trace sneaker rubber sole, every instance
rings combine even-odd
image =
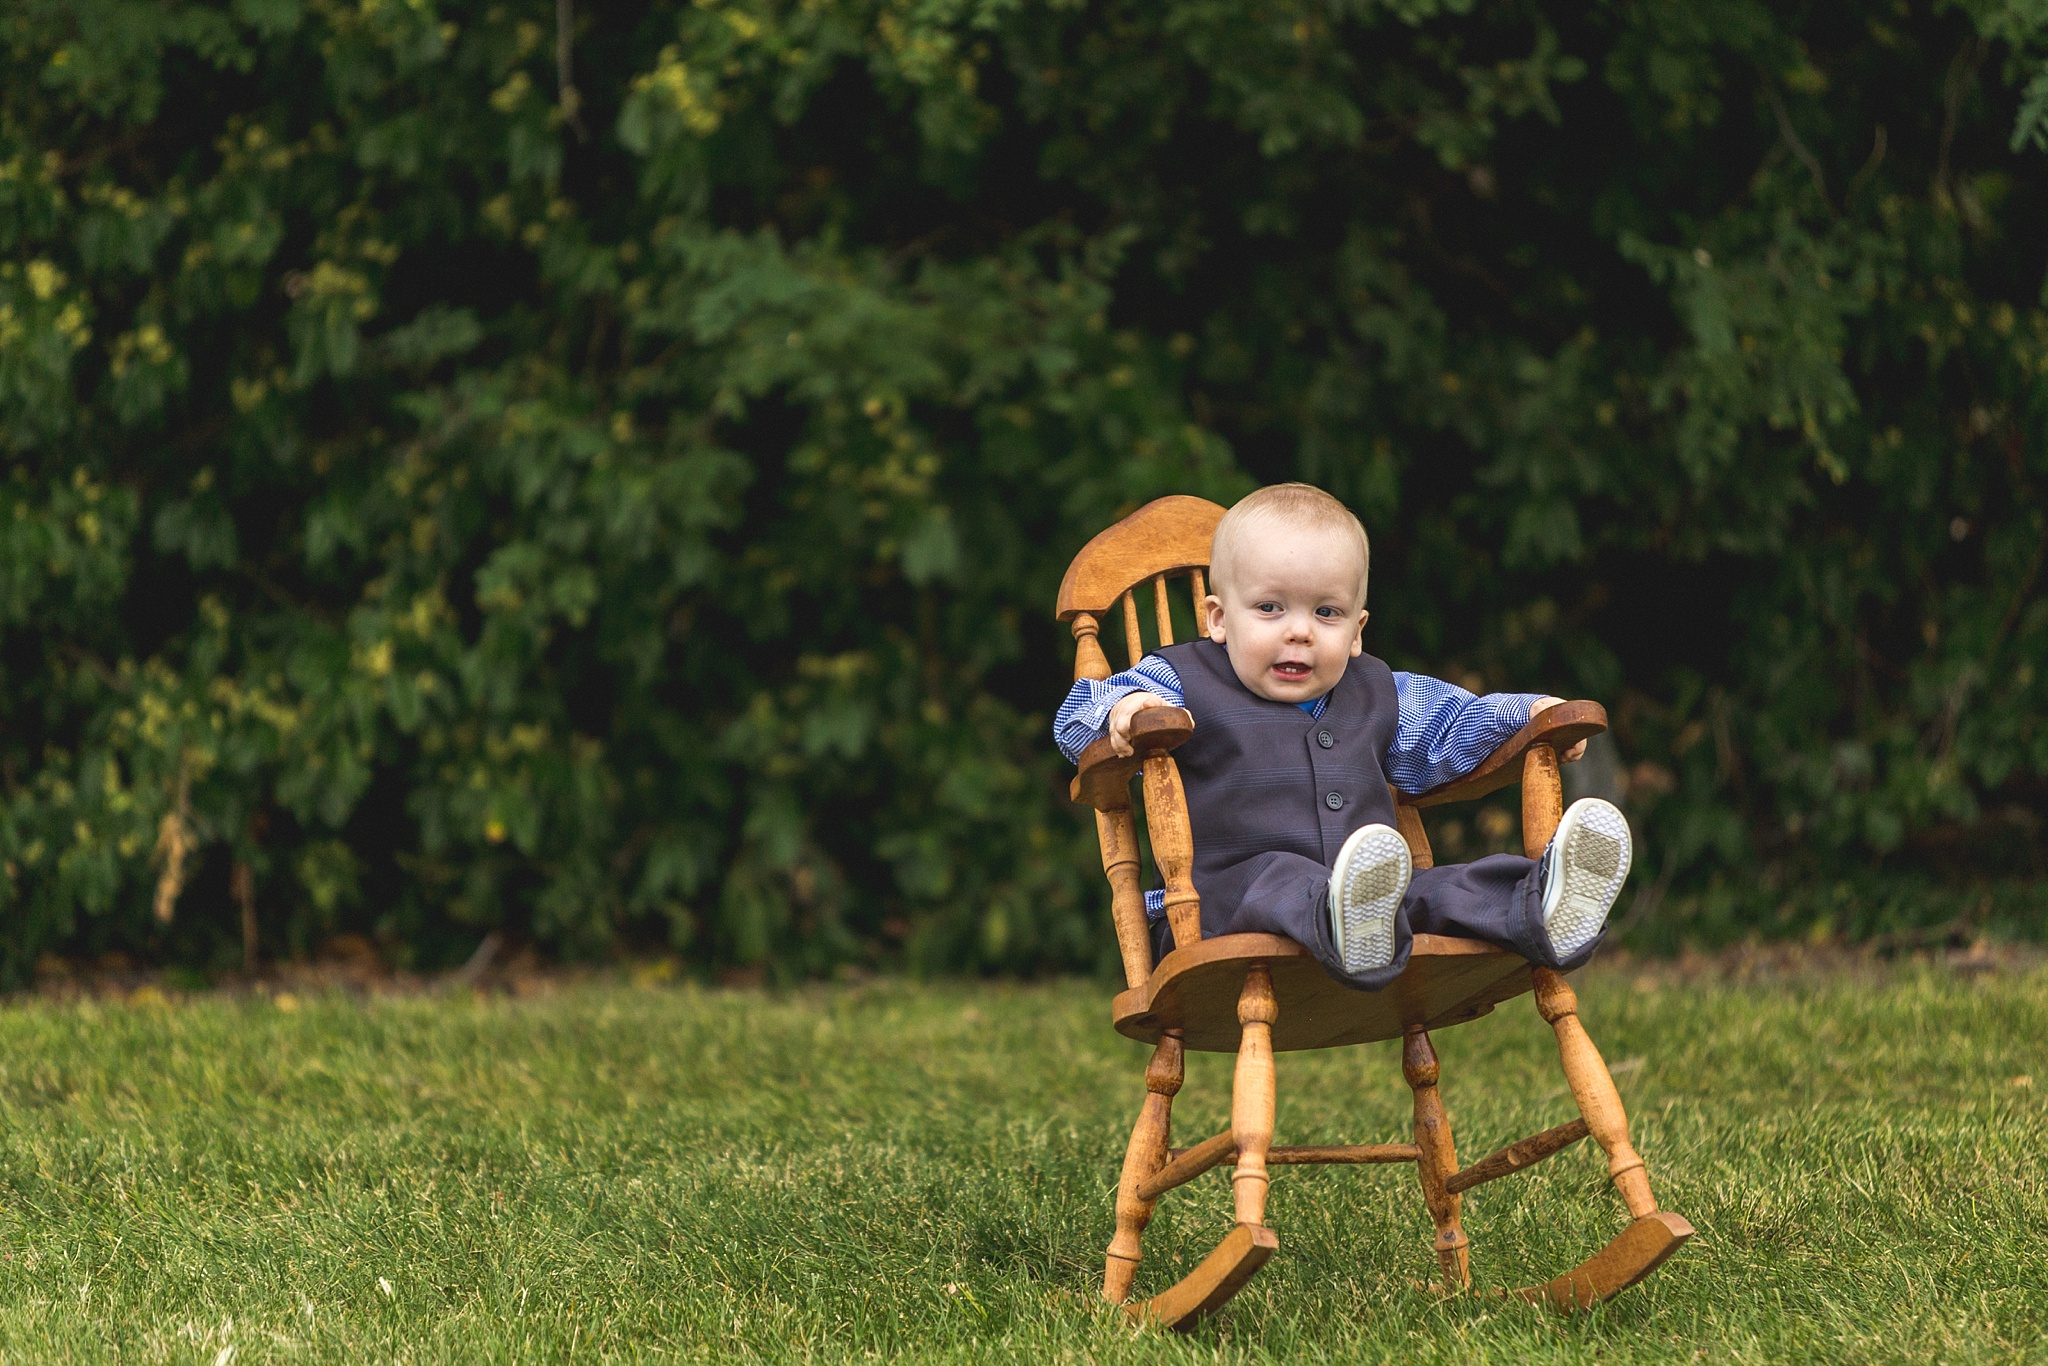
[[[1339,851],[1331,876],[1330,903],[1333,936],[1340,960],[1348,972],[1356,974],[1388,966],[1395,952],[1395,919],[1413,873],[1410,853],[1405,840],[1391,827],[1376,823],[1354,831]]]
[[[1544,891],[1543,926],[1558,960],[1568,960],[1598,936],[1628,874],[1632,860],[1632,838],[1624,815],[1612,804],[1596,797],[1576,801],[1564,814],[1545,857],[1550,865]]]

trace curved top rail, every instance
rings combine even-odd
[[[1084,612],[1100,616],[1108,613],[1126,590],[1153,577],[1207,567],[1214,532],[1226,509],[1203,498],[1172,494],[1150,502],[1094,537],[1072,560],[1058,593],[1056,615],[1062,622]]]

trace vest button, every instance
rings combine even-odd
[[[1329,749],[1334,745],[1334,737],[1329,730],[1325,729],[1318,732],[1317,741],[1322,748]]]
[[[1333,811],[1341,809],[1344,800],[1340,794],[1334,791],[1327,794],[1325,798],[1325,805]]]

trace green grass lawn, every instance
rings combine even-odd
[[[1664,1205],[1688,1215],[1700,1236],[1662,1272],[1604,1309],[1572,1319],[1493,1299],[1442,1300],[1415,1287],[1434,1265],[1412,1168],[1279,1169],[1269,1210],[1282,1250],[1224,1314],[1187,1339],[1133,1331],[1095,1299],[1118,1167],[1147,1051],[1112,1034],[1102,987],[873,984],[784,994],[589,984],[535,998],[325,997],[285,1011],[257,996],[146,1005],[20,1001],[1,1011],[0,1355],[7,1360],[428,1361],[903,1357],[971,1361],[2048,1359],[2048,969],[1964,979],[1933,968],[1744,988],[1591,972],[1580,981],[1583,1017],[1612,1064]],[[1591,1252],[1622,1224],[1591,1143],[1466,1198],[1476,1279],[1488,1287],[1536,1280]],[[1549,1035],[1526,998],[1437,1038],[1450,1114],[1467,1160],[1572,1114]],[[1393,1045],[1280,1058],[1280,1142],[1400,1139],[1410,1108]],[[1163,1200],[1140,1288],[1184,1271],[1227,1229],[1228,1177],[1219,1170]],[[1229,1059],[1194,1055],[1175,1118],[1183,1142],[1225,1126]]]

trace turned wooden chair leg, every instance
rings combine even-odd
[[[1139,1198],[1138,1187],[1165,1164],[1170,1146],[1170,1105],[1184,1081],[1184,1057],[1182,1039],[1178,1031],[1167,1031],[1162,1034],[1145,1074],[1147,1094],[1127,1148],[1116,1201],[1116,1230],[1107,1252],[1103,1293],[1106,1300],[1119,1305],[1129,1298],[1141,1258],[1141,1240],[1157,1200]]]
[[[1262,963],[1251,966],[1237,1004],[1242,1033],[1233,1083],[1232,1132],[1238,1152],[1232,1179],[1237,1223],[1263,1227],[1269,1183],[1267,1156],[1274,1136],[1276,1105],[1276,1075],[1270,1035],[1278,1012],[1268,967]]]
[[[1446,1286],[1461,1289],[1470,1287],[1468,1240],[1460,1225],[1461,1195],[1448,1190],[1446,1182],[1457,1170],[1454,1141],[1438,1088],[1440,1067],[1427,1032],[1418,1025],[1407,1029],[1403,1051],[1403,1073],[1414,1094],[1415,1142],[1419,1150],[1418,1171],[1425,1201],[1436,1228],[1434,1247]]]
[[[1543,1019],[1554,1028],[1566,1078],[1589,1132],[1607,1154],[1611,1177],[1635,1220],[1658,1212],[1644,1162],[1630,1143],[1627,1118],[1608,1067],[1577,1017],[1576,993],[1555,970],[1539,967],[1533,971],[1537,1007]]]

